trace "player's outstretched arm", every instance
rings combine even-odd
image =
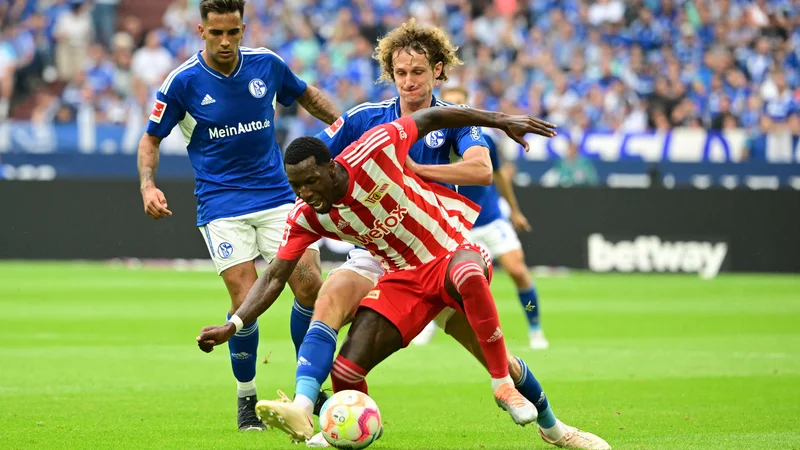
[[[155,177],[159,161],[159,146],[162,138],[145,133],[139,141],[137,160],[137,164],[140,181],[140,190],[143,200],[145,213],[153,218],[157,220],[173,213],[168,208],[166,199],[162,191],[155,186]]]
[[[308,85],[306,89],[302,95],[295,100],[312,115],[328,125],[333,124],[341,115],[338,109],[330,100],[326,95],[314,86]]]
[[[225,325],[204,327],[196,339],[201,350],[208,353],[212,351],[215,346],[225,343],[245,324],[251,324],[273,304],[283,290],[299,259],[291,260],[286,260],[275,257],[250,290],[244,302]]]
[[[531,133],[546,137],[556,136],[555,125],[527,115],[509,115],[502,113],[469,108],[449,107],[432,107],[423,109],[414,113],[410,117],[415,121],[418,131],[418,136],[424,136],[432,131],[445,128],[457,128],[469,126],[482,126],[500,129],[528,151],[530,145],[523,139],[526,134]]]

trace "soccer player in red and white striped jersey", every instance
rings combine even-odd
[[[526,424],[536,420],[536,408],[516,390],[508,372],[506,348],[489,286],[491,271],[490,261],[478,246],[470,244],[465,236],[479,213],[478,206],[454,192],[423,181],[404,165],[409,149],[418,137],[437,129],[475,125],[501,128],[514,140],[527,147],[524,135],[528,133],[546,134],[550,125],[528,116],[514,116],[465,108],[438,107],[426,109],[370,130],[334,160],[325,144],[316,138],[306,137],[295,140],[287,148],[284,162],[290,184],[300,199],[289,217],[279,252],[241,307],[225,326],[205,328],[197,339],[201,349],[208,352],[231,337],[243,323],[255,319],[276,300],[302,252],[321,237],[329,237],[363,246],[379,257],[387,273],[362,302],[331,373],[335,391],[352,388],[366,391],[365,375],[378,363],[410,342],[428,322],[446,306],[463,311],[477,335],[486,358],[497,403],[509,412],[516,423]],[[311,438],[313,427],[309,416],[300,408],[301,420],[295,415],[275,424],[299,440]],[[262,419],[273,406],[280,416],[286,412],[283,402],[265,402]]]
[[[345,150],[335,161],[349,177],[347,192],[335,205],[325,204],[326,214],[317,214],[325,198],[311,194],[307,202],[300,200],[290,215],[279,257],[292,260],[309,245],[322,237],[348,242],[365,248],[382,259],[386,272],[415,269],[451,251],[466,241],[466,233],[474,222],[479,212],[478,206],[451,190],[436,184],[426,184],[403,166],[409,147],[417,140],[417,130],[413,119],[407,117],[375,128]],[[294,145],[315,144],[316,138],[302,138]]]

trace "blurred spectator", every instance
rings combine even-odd
[[[112,39],[114,35],[116,26],[117,10],[120,0],[94,0],[94,7],[92,13],[92,17],[94,28],[96,32],[96,41],[107,48],[110,48]]]
[[[167,49],[163,47],[161,37],[157,31],[154,30],[147,33],[146,38],[145,45],[134,52],[131,65],[131,72],[133,76],[145,82],[146,86],[157,87],[161,83],[169,72],[175,68],[172,56]]]
[[[574,140],[569,143],[566,155],[561,159],[556,162],[553,169],[557,175],[558,185],[563,187],[582,186],[594,186],[599,183],[598,176],[595,167],[589,159],[579,153],[578,148]]]
[[[394,95],[392,88],[375,82],[379,71],[371,56],[376,38],[413,15],[423,22],[440,26],[453,36],[465,65],[450,74],[452,82],[470,87],[473,107],[525,112],[547,119],[579,136],[592,129],[607,132],[669,132],[673,127],[742,128],[752,137],[771,131],[800,131],[800,3],[796,0],[594,0],[469,1],[465,0],[410,1],[266,0],[249,2],[245,10],[246,33],[242,45],[273,48],[306,81],[318,84],[343,110],[364,101],[379,101]],[[72,120],[90,104],[96,120],[118,123],[136,106],[145,120],[152,94],[168,73],[204,46],[197,36],[198,0],[173,0],[164,5],[161,28],[145,30],[146,15],[116,16],[120,0],[0,0],[0,117],[4,117],[9,103],[23,100],[56,76],[65,82],[57,85],[56,107],[48,106],[37,113],[40,120]],[[292,123],[286,134],[312,134],[316,125],[302,117],[294,119],[297,107],[280,110]]]
[[[69,81],[81,70],[86,58],[93,33],[91,20],[88,10],[88,5],[81,0],[69,0],[69,7],[66,12],[60,15],[55,24],[54,35],[56,43],[55,61],[59,76],[62,80]]]

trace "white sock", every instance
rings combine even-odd
[[[311,417],[313,414],[314,406],[314,402],[308,397],[304,395],[300,394],[296,394],[295,398],[293,403],[298,405],[302,407],[307,413]]]
[[[237,380],[237,395],[241,398],[256,395],[257,391],[256,386],[254,379],[248,382],[241,382]]]
[[[493,392],[497,392],[497,391],[500,387],[501,386],[506,383],[510,383],[514,386],[514,383],[510,375],[508,375],[502,378],[492,378],[491,382],[492,386]]]
[[[556,420],[556,424],[552,427],[548,428],[541,428],[543,434],[549,439],[553,441],[556,441],[562,437],[566,431],[563,424],[560,420]]]

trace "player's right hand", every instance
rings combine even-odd
[[[167,201],[162,191],[154,186],[150,186],[141,190],[144,206],[145,213],[156,220],[160,219],[173,214],[167,207]]]
[[[209,326],[202,329],[200,334],[196,339],[201,350],[207,353],[211,352],[215,346],[220,345],[228,341],[236,332],[235,326],[230,322],[222,326]]]

